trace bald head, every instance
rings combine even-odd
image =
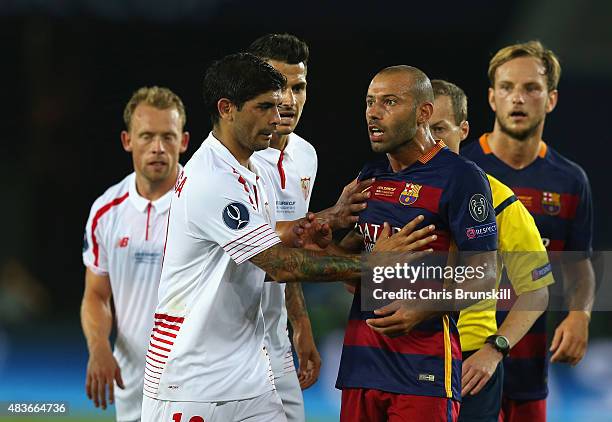
[[[405,85],[410,89],[410,94],[413,98],[416,105],[426,102],[434,103],[434,96],[432,86],[430,81],[426,74],[416,67],[405,65],[398,65],[385,68],[379,72],[376,76],[383,75],[393,75],[403,79],[405,77]]]

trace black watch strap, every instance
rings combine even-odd
[[[507,356],[510,350],[509,340],[505,336],[499,335],[493,335],[488,337],[485,341],[485,343],[490,344],[505,357]]]

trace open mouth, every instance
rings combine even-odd
[[[517,117],[519,118],[523,117],[527,117],[527,113],[526,113],[522,111],[514,111],[510,113],[511,118],[512,117]]]
[[[368,128],[371,138],[377,138],[382,137],[383,133],[384,135],[384,130],[374,125],[369,125]]]
[[[281,120],[281,124],[291,124],[296,115],[297,114],[293,111],[280,111],[279,113]]]

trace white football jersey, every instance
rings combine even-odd
[[[286,148],[282,151],[272,148],[256,152],[251,159],[260,167],[265,167],[272,180],[276,202],[275,208],[277,221],[291,221],[304,217],[308,210],[318,165],[316,152],[313,146],[295,133],[290,133]],[[265,329],[265,344],[269,354],[273,371],[275,378],[295,371],[291,346],[287,329],[287,313],[285,303],[285,285],[274,282],[269,282],[264,285],[263,306]]]
[[[152,318],[157,302],[157,292],[164,246],[168,213],[172,191],[153,202],[138,195],[134,172],[120,182],[110,188],[94,202],[86,227],[83,252],[83,263],[96,274],[109,275],[117,323],[117,336],[114,346],[114,355],[120,367],[126,389],[115,388],[117,420],[137,420],[140,416],[145,358],[152,326]]]
[[[263,351],[264,328],[261,300],[265,272],[247,260],[281,241],[274,230],[273,194],[268,198],[269,182],[251,161],[248,169],[241,165],[223,144],[210,134],[186,165],[177,180],[170,213],[167,241],[159,289],[159,302],[146,360],[144,390],[146,396],[163,400],[212,402],[241,400],[256,397],[274,389],[269,372],[270,363]]]

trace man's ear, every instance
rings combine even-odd
[[[434,105],[430,102],[424,102],[418,106],[417,113],[417,124],[422,125],[428,123],[433,113]]]
[[[490,87],[488,89],[488,101],[489,105],[493,112],[496,112],[495,100],[495,96],[494,89]]]
[[[120,135],[122,145],[125,151],[130,152],[132,152],[131,137],[129,133],[130,132],[123,130]]]
[[[219,119],[232,121],[234,117],[234,112],[236,108],[230,100],[226,98],[220,98],[217,103],[217,108],[220,118]]]
[[[549,92],[546,107],[546,113],[551,113],[549,112],[553,111],[557,104],[558,98],[558,89],[557,91],[556,89]]]
[[[459,126],[460,130],[460,141],[462,141],[466,139],[469,134],[469,128],[470,130],[469,123],[467,120],[465,120],[461,122]]]
[[[190,133],[186,131],[182,133],[181,144],[179,151],[180,153],[184,153],[187,150],[190,138]]]

